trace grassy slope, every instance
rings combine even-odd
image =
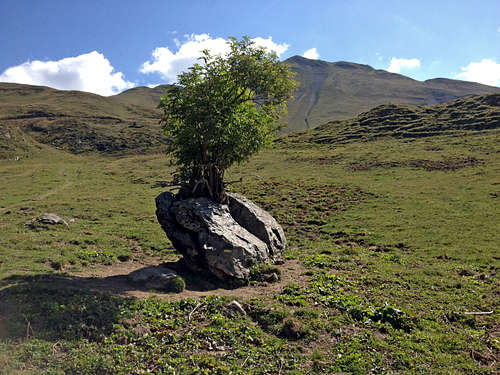
[[[352,119],[329,122],[316,128],[311,131],[294,133],[284,139],[291,142],[331,143],[342,143],[349,142],[355,139],[367,141],[382,137],[415,138],[439,135],[463,135],[476,132],[486,132],[500,128],[500,94],[488,94],[468,97],[433,106],[422,107],[403,105],[385,105],[379,106]]]
[[[423,82],[417,81],[399,74],[390,73],[384,70],[376,70],[367,65],[363,65],[347,62],[339,62],[333,63],[317,60],[311,60],[298,56],[294,56],[286,61],[297,74],[296,78],[301,84],[293,101],[289,103],[289,131],[294,131],[306,129],[304,118],[308,117],[309,128],[313,128],[328,121],[346,119],[350,118],[379,105],[388,104],[431,105],[448,101],[468,95],[498,92],[498,88],[475,83],[446,79],[434,79]]]
[[[143,107],[150,108],[154,108],[160,103],[160,98],[164,95],[165,91],[168,87],[167,85],[160,85],[153,88],[145,87],[143,86],[130,89],[123,92],[112,97],[119,102],[124,104],[135,105],[139,105]]]
[[[223,297],[173,302],[161,299],[133,300],[78,288],[80,275],[95,263],[113,265],[154,256],[170,261],[176,255],[154,219],[154,197],[163,189],[150,187],[170,177],[167,158],[161,155],[109,157],[71,155],[54,149],[32,150],[33,158],[0,161],[0,177],[3,183],[0,195],[0,285],[0,367],[6,373],[127,374],[149,370],[168,373],[318,373],[493,374],[498,367],[500,320],[498,291],[500,266],[499,238],[499,130],[427,138],[380,138],[367,142],[352,138],[344,144],[320,144],[303,134],[300,142],[284,142],[254,157],[249,164],[232,169],[227,179],[234,180],[247,175],[243,183],[232,186],[272,212],[285,227],[290,245],[286,257],[300,260],[307,281],[284,286],[279,293],[245,301],[249,317],[227,316]],[[75,220],[68,228],[31,229],[23,224],[47,210]],[[492,315],[465,315],[472,311],[494,311]],[[71,289],[57,280],[72,279]]]
[[[76,153],[97,151],[107,153],[140,152],[159,150],[165,145],[166,139],[161,134],[158,123],[159,114],[155,108],[132,103],[118,96],[108,97],[77,91],[63,91],[44,87],[5,83],[0,83],[0,122],[1,126],[0,143],[0,158],[28,155],[31,150],[22,136],[33,137],[36,141]],[[9,137],[11,133],[18,136]]]

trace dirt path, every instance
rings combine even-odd
[[[303,283],[309,278],[303,273],[307,270],[302,266],[298,260],[288,260],[285,264],[277,266],[281,271],[282,275],[282,280],[273,284],[264,283],[254,286],[247,286],[234,289],[230,289],[216,288],[206,282],[201,282],[194,284],[188,284],[183,292],[178,294],[170,293],[162,293],[154,291],[142,289],[130,284],[127,280],[128,274],[138,269],[152,265],[162,263],[157,259],[152,258],[140,262],[134,261],[119,263],[112,266],[99,266],[88,269],[81,273],[69,275],[72,277],[68,280],[68,286],[84,289],[110,293],[127,297],[144,298],[155,296],[167,300],[176,300],[188,298],[192,298],[196,299],[211,295],[225,296],[237,298],[268,297],[279,293],[286,284],[293,283]]]
[[[66,178],[62,184],[58,185],[42,194],[41,194],[34,198],[30,200],[24,201],[8,206],[0,207],[0,212],[4,211],[29,204],[35,202],[44,200],[48,197],[53,195],[70,186],[74,183],[66,172],[67,172],[67,168],[59,169],[59,175],[62,175]],[[30,173],[24,173],[22,174],[16,176],[26,175]]]

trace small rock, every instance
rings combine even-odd
[[[436,257],[438,259],[450,260],[451,258],[445,254],[441,254]]]
[[[45,213],[34,220],[39,223],[53,225],[62,224],[68,226],[68,223],[58,215],[51,213]]]
[[[281,336],[288,339],[298,339],[302,336],[301,327],[299,323],[299,322],[292,318],[287,318],[283,323],[282,327],[280,331],[280,336]]]
[[[239,302],[238,302],[234,300],[233,301],[229,303],[228,308],[233,312],[240,315],[246,316],[247,314],[246,312]]]
[[[168,287],[169,281],[177,276],[176,272],[164,266],[161,265],[157,266],[152,266],[144,268],[134,271],[128,275],[128,280],[133,283],[145,286],[146,288],[157,289],[164,289]]]
[[[279,281],[279,277],[276,273],[272,273],[269,277],[268,280],[270,283],[274,283]]]

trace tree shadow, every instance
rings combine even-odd
[[[20,340],[34,337],[51,341],[56,341],[61,339],[70,340],[79,340],[83,338],[94,341],[102,340],[113,331],[114,324],[119,323],[130,304],[134,303],[134,299],[85,289],[72,287],[75,281],[68,276],[57,275],[20,276],[16,275],[0,281],[3,287],[0,291],[0,339]]]
[[[129,292],[143,292],[166,295],[166,292],[131,283],[128,279],[128,274],[116,275],[105,277],[85,277],[63,273],[48,273],[35,275],[12,275],[0,280],[0,337],[13,339],[28,338],[37,332],[36,336],[51,340],[64,339],[77,340],[83,338],[91,340],[99,340],[110,333],[114,325],[120,322],[123,318],[124,311],[130,311],[126,308],[135,302],[135,298]],[[168,262],[161,265],[172,269],[185,280],[186,290],[199,292],[210,291],[220,288],[231,290],[232,286],[213,278],[200,276],[191,272],[180,262]]]

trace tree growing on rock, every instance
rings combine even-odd
[[[292,73],[287,65],[279,61],[277,55],[255,45],[247,36],[242,39],[229,38],[229,53],[224,56],[210,54],[207,50],[203,51],[200,63],[193,66],[186,72],[179,75],[177,84],[162,98],[159,106],[164,112],[161,122],[164,130],[172,139],[168,152],[174,156],[177,167],[176,182],[181,184],[180,194],[186,197],[207,197],[218,203],[225,202],[224,177],[225,172],[232,164],[244,162],[253,154],[271,142],[281,126],[279,120],[286,110],[286,102],[291,98],[296,86]]]

